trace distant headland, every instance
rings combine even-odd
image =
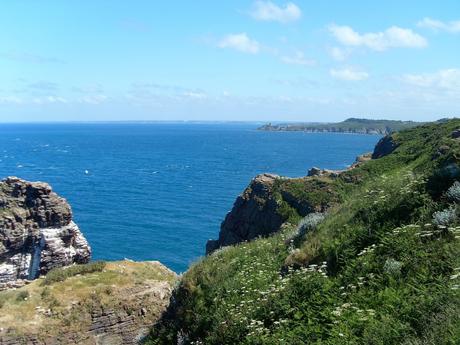
[[[386,135],[393,132],[411,128],[424,124],[423,122],[386,120],[377,120],[354,118],[349,118],[341,122],[333,123],[288,123],[274,124],[268,123],[258,128],[258,130],[269,131],[301,131],[313,133],[320,132],[356,133],[359,134],[373,134]]]

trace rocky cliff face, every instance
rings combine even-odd
[[[255,238],[258,236],[267,235],[279,229],[283,221],[282,217],[277,212],[278,205],[273,195],[273,186],[276,180],[280,176],[268,174],[263,174],[255,177],[241,195],[237,198],[231,211],[227,215],[222,223],[218,240],[209,240],[206,245],[206,253],[208,254],[223,246],[231,245]]]
[[[379,158],[392,152],[397,146],[391,136],[387,136],[378,142],[373,153],[367,153],[357,157],[355,162],[346,170],[331,170],[314,167],[308,170],[306,178],[287,178],[271,174],[262,174],[255,177],[244,191],[236,200],[231,211],[227,215],[221,225],[218,240],[209,240],[206,245],[206,255],[210,254],[219,248],[251,240],[261,236],[266,236],[280,230],[281,226],[287,221],[289,216],[282,209],[288,207],[303,218],[310,213],[325,212],[330,207],[338,202],[337,196],[330,184],[330,181],[341,178],[345,183],[353,183],[353,178],[345,174],[363,163],[373,158]]]
[[[385,156],[393,152],[397,147],[398,146],[393,136],[391,135],[386,135],[385,137],[381,138],[375,147],[374,151],[372,155],[372,159],[377,159]]]
[[[54,193],[48,184],[40,182],[28,182],[15,177],[9,177],[0,182],[0,284],[4,284],[21,279],[34,279],[56,267],[60,267],[76,263],[85,263],[89,261],[91,253],[89,245],[77,226],[72,220],[72,211],[67,201]]]
[[[210,254],[219,248],[251,240],[260,237],[265,237],[279,230],[284,223],[289,222],[289,218],[293,213],[303,217],[310,213],[325,211],[337,201],[333,191],[329,186],[330,179],[340,176],[340,171],[333,174],[323,174],[301,178],[287,178],[271,174],[262,174],[255,177],[244,191],[236,200],[231,211],[226,216],[221,225],[218,240],[209,240],[206,245],[206,254]]]

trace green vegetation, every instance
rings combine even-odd
[[[103,271],[105,267],[106,263],[102,261],[96,261],[87,264],[79,265],[75,265],[67,267],[61,268],[57,268],[53,269],[49,272],[48,272],[43,281],[42,280],[43,285],[49,285],[53,283],[64,281],[68,278],[73,276]]]
[[[349,118],[344,121],[336,123],[303,123],[281,124],[274,124],[276,125],[268,124],[261,127],[258,130],[273,131],[296,131],[319,132],[341,132],[352,133],[375,134],[386,134],[411,128],[423,124],[419,122],[407,121],[381,120],[376,120],[353,118]]]
[[[277,192],[288,220],[295,225],[305,216],[302,205],[331,204],[323,221],[315,221],[302,236],[296,236],[298,226],[288,225],[273,236],[222,249],[196,263],[182,278],[169,312],[153,330],[146,344],[173,344],[179,340],[181,344],[344,344],[439,344],[460,344],[460,223],[456,181],[460,179],[460,140],[451,137],[451,132],[460,127],[460,119],[446,122],[431,124],[392,134],[394,140],[398,145],[394,152],[380,159],[368,161],[334,179],[310,178],[278,181]]]
[[[135,321],[141,326],[151,325],[157,318],[164,305],[165,301],[159,300],[158,295],[165,292],[165,287],[175,284],[177,277],[174,273],[158,263],[152,262],[142,262],[120,261],[117,262],[96,262],[85,265],[77,265],[50,271],[46,278],[38,279],[20,288],[0,291],[0,328],[8,330],[9,335],[17,337],[37,335],[44,339],[55,336],[67,334],[83,335],[87,332],[92,321],[92,313],[103,310],[130,311],[138,315],[141,308],[146,308],[147,312]]]

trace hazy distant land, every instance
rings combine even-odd
[[[411,128],[425,123],[421,122],[388,120],[377,120],[353,118],[349,118],[341,122],[335,123],[289,123],[273,124],[269,123],[258,128],[258,130],[269,131],[294,131],[317,132],[331,132],[348,133],[371,134],[376,134],[385,135],[393,132]]]

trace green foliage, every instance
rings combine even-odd
[[[81,274],[85,274],[104,271],[105,266],[105,262],[101,261],[96,261],[87,264],[79,265],[74,265],[69,267],[61,268],[56,268],[47,273],[42,283],[44,285],[50,285],[56,282],[64,281],[69,278]]]
[[[390,258],[386,260],[384,266],[384,272],[388,274],[393,277],[399,277],[401,274],[402,263],[398,261],[391,258]]]
[[[457,217],[456,215],[456,211],[455,207],[450,207],[441,211],[438,211],[433,214],[433,223],[437,225],[441,225],[446,226],[450,225],[454,223]]]
[[[26,300],[29,296],[29,292],[23,290],[18,293],[16,297],[16,301],[18,301],[18,302]]]
[[[299,223],[297,227],[297,235],[301,237],[303,237],[306,233],[310,231],[314,231],[323,220],[324,220],[325,216],[323,213],[311,213],[302,219]]]
[[[285,241],[296,228],[285,229],[271,237],[223,249],[195,264],[184,276],[175,293],[171,310],[153,331],[146,344],[173,344],[179,340],[184,344],[319,344],[323,345],[350,344],[408,344],[460,344],[460,226],[455,226],[453,199],[448,190],[459,177],[460,142],[450,137],[452,130],[460,127],[459,119],[440,124],[426,125],[392,135],[399,145],[392,154],[363,164],[333,180],[309,179],[285,180],[276,185],[282,200],[300,215],[303,209],[328,203],[333,205],[322,222],[316,222],[315,231],[307,231],[299,242]]]
[[[453,185],[449,188],[446,194],[449,199],[450,200],[457,203],[460,203],[460,182],[456,181],[455,181]]]

